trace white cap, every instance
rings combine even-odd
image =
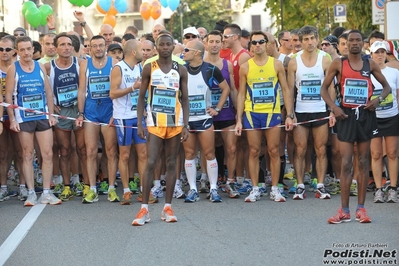
[[[198,36],[199,36],[199,33],[195,27],[189,27],[185,29],[184,28],[183,35],[184,36],[187,34],[192,34]]]
[[[380,49],[384,49],[386,52],[387,50],[385,43],[382,41],[377,41],[375,42],[374,42],[370,48],[370,52],[375,53],[376,51]]]

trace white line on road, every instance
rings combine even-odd
[[[47,204],[38,204],[33,206],[29,212],[25,216],[18,225],[4,242],[0,247],[0,265],[4,265],[4,264],[23,240]]]

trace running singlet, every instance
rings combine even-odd
[[[63,107],[77,106],[78,89],[79,83],[79,66],[78,61],[76,57],[72,57],[72,62],[70,66],[66,68],[61,68],[56,65],[55,59],[51,60],[50,67],[50,84],[52,88],[53,92],[54,103],[58,106]]]
[[[295,83],[297,90],[297,95],[296,99],[295,112],[302,113],[309,113],[326,112],[326,104],[322,98],[320,94],[320,89],[325,77],[322,61],[323,62],[323,53],[318,53],[318,56],[315,65],[311,67],[306,67],[302,60],[301,55],[295,56],[294,57],[297,63],[297,68],[295,78]]]
[[[5,101],[5,89],[6,81],[5,83],[6,79],[6,72],[3,72],[0,68],[0,85],[3,101],[4,103]],[[4,119],[8,119],[8,115],[6,110],[4,107],[4,110],[3,115]]]
[[[48,112],[44,84],[44,74],[40,67],[40,64],[36,61],[34,61],[34,70],[29,73],[24,71],[21,67],[19,61],[14,63],[16,68],[15,81],[15,85],[13,95],[15,96],[14,100],[14,104],[26,108],[38,111],[44,112]],[[48,116],[44,114],[19,110],[15,110],[15,118],[18,123],[46,119],[48,119]]]
[[[130,119],[137,118],[137,106],[139,93],[140,89],[136,89],[129,93],[124,96],[114,99],[113,100],[113,117],[116,119]],[[136,79],[139,79],[141,75],[140,64],[137,64],[133,69],[124,61],[120,61],[115,65],[121,72],[121,83],[118,89],[132,88],[132,85],[135,83]]]
[[[381,69],[382,74],[383,74],[391,88],[391,91],[385,99],[379,105],[376,109],[376,114],[377,118],[387,118],[392,117],[398,114],[397,90],[399,87],[399,72],[396,68],[386,67],[383,69]],[[383,88],[381,84],[375,79],[372,74],[371,78],[373,85],[375,88],[372,95],[371,99],[377,98],[381,95]]]
[[[86,101],[93,101],[97,102],[99,99],[103,103],[111,103],[111,100],[109,96],[110,88],[110,78],[112,67],[112,58],[108,57],[107,63],[102,69],[98,69],[93,66],[92,58],[88,58],[87,63],[87,69],[86,73],[87,81],[87,86]]]
[[[240,71],[239,59],[242,53],[248,53],[248,51],[244,49],[243,49],[235,56],[232,55],[234,54],[230,54],[230,60],[228,60],[232,63],[233,67],[233,73],[235,86],[238,91],[239,88],[239,69]]]
[[[269,57],[266,64],[263,66],[258,66],[252,58],[248,61],[249,68],[247,78],[247,89],[245,103],[244,107],[244,111],[248,112],[263,113],[271,113],[280,114],[281,112],[279,90],[279,84],[277,74],[274,68],[274,57]]]
[[[340,103],[343,107],[351,108],[355,108],[367,104],[371,96],[373,91],[373,87],[372,82],[370,76],[370,64],[368,59],[363,59],[363,68],[359,71],[353,70],[351,67],[347,58],[341,58],[342,62],[341,76],[339,94],[338,95]]]
[[[176,61],[172,61],[172,68],[168,73],[164,73],[160,68],[157,61],[153,61],[151,64],[151,69],[150,80],[148,88],[147,111],[147,115],[146,122],[147,126],[170,127],[183,126],[183,112],[180,97],[180,82],[179,65]]]
[[[230,94],[229,94],[223,106],[223,107],[218,115],[213,117],[213,121],[220,121],[235,120],[235,113]],[[213,83],[211,89],[211,96],[212,106],[214,109],[217,105],[221,96],[222,92],[222,91],[217,84]],[[223,59],[222,58],[223,64],[223,66],[221,70],[222,75],[230,87],[231,80],[230,79],[230,73],[228,67],[228,61]]]

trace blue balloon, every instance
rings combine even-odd
[[[168,5],[171,10],[174,11],[177,9],[180,3],[180,0],[167,0]]]
[[[126,0],[115,0],[114,5],[116,9],[119,13],[123,13],[125,12],[127,8],[127,4]]]
[[[98,4],[101,8],[103,10],[106,12],[108,12],[111,7],[112,3],[112,0],[98,0]]]
[[[165,8],[168,7],[168,1],[166,0],[160,0],[161,5]]]

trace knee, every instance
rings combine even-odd
[[[61,147],[60,149],[61,157],[66,158],[70,158],[71,149],[67,147]]]
[[[53,159],[53,150],[51,149],[47,150],[42,150],[42,155],[43,161],[52,161]]]
[[[259,157],[260,151],[259,147],[250,147],[249,149],[249,153],[251,157],[257,157],[255,158]]]
[[[387,152],[387,157],[392,160],[396,160],[397,156],[398,156],[397,149],[392,150],[388,151]]]
[[[280,156],[279,151],[279,146],[277,146],[271,147],[269,144],[268,148],[268,152],[270,157],[278,157]]]
[[[315,148],[315,152],[318,158],[325,157],[326,157],[326,145],[323,145]]]
[[[124,165],[128,165],[129,161],[130,154],[128,153],[122,153],[124,154],[120,154],[119,158],[119,162],[123,164]]]
[[[371,156],[373,160],[378,160],[382,159],[382,152],[378,150],[371,150]]]
[[[306,146],[296,145],[295,148],[295,156],[300,158],[304,158],[307,150]]]
[[[153,171],[155,169],[156,165],[156,164],[158,160],[155,158],[150,157],[150,158],[147,159],[147,167],[148,169]]]
[[[237,152],[236,145],[231,145],[229,146],[228,146],[226,150],[227,150],[228,156],[235,156],[236,152]]]

